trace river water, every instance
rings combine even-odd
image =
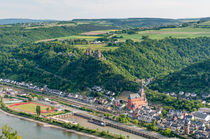
[[[14,117],[8,116],[1,112],[0,113],[0,127],[1,127],[6,124],[10,127],[11,127],[18,132],[18,135],[22,136],[22,139],[91,139],[91,138],[84,136],[78,135],[74,133],[66,132],[60,129],[50,128],[44,127],[36,123],[24,120],[19,119]]]

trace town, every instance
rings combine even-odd
[[[79,109],[83,106],[86,106],[87,108],[95,110],[102,113],[110,113],[111,117],[109,116],[102,117],[102,119],[96,115],[94,116],[80,111],[80,112],[75,115],[89,119],[91,118],[94,121],[89,120],[89,122],[99,125],[104,126],[111,124],[107,120],[119,116],[124,115],[131,119],[136,120],[140,122],[153,123],[161,130],[169,129],[176,134],[181,136],[186,137],[190,135],[196,138],[210,138],[210,108],[201,108],[197,111],[189,113],[189,112],[171,109],[167,114],[167,115],[163,117],[161,107],[154,107],[154,105],[149,104],[147,100],[146,95],[144,91],[144,82],[141,83],[138,93],[131,93],[126,100],[117,99],[115,93],[110,91],[106,90],[99,86],[95,86],[87,89],[95,96],[88,96],[79,94],[62,92],[62,91],[51,89],[46,86],[42,87],[39,87],[30,83],[19,82],[7,79],[0,79],[1,84],[6,84],[14,85],[18,87],[22,87],[34,91],[41,92],[45,94],[50,94],[53,96],[58,96],[65,99],[65,100],[73,103],[73,107]],[[67,111],[67,113],[62,113],[50,118],[72,123],[77,124],[77,120],[70,118],[74,116],[68,113],[73,110],[72,109],[58,103],[59,102],[54,101],[49,97],[43,96],[42,99],[34,99],[34,101],[53,107],[58,111]],[[0,97],[8,97],[27,96],[29,95],[19,91],[14,90],[9,87],[5,88],[0,88]],[[190,96],[192,97],[196,96],[194,94],[184,95],[184,92],[180,91],[179,94],[184,96],[185,98]],[[16,99],[11,102],[4,102],[7,103],[19,103],[23,101]],[[30,101],[28,97],[24,97],[26,102]],[[171,93],[168,95],[176,95]],[[208,95],[204,98],[209,97]]]

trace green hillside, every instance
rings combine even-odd
[[[169,74],[169,75],[159,78],[152,83],[151,87],[152,89],[162,91],[160,92],[167,91],[173,91],[178,93],[179,91],[190,92],[194,92],[199,94],[202,93],[210,93],[210,59],[208,59],[208,60],[194,64],[191,65],[179,71],[172,73]]]
[[[32,82],[39,85],[47,84],[49,87],[64,90],[75,91],[84,90],[95,85],[103,86],[107,89],[117,92],[120,92],[125,90],[134,91],[138,90],[136,80],[144,78],[155,77],[184,67],[198,61],[204,60],[209,57],[210,52],[209,51],[210,38],[203,37],[205,38],[187,39],[179,39],[167,38],[163,40],[152,40],[148,39],[141,42],[135,42],[128,40],[124,43],[119,44],[117,49],[110,51],[103,51],[104,58],[100,59],[85,55],[84,50],[76,48],[74,45],[64,44],[58,41],[27,44],[22,44],[21,46],[13,48],[9,47],[3,47],[2,51],[0,51],[0,76],[3,78],[8,78],[20,81]]]
[[[52,42],[48,43],[29,44],[20,46],[9,52],[5,53],[5,51],[1,53],[0,60],[0,66],[2,67],[0,70],[0,76],[4,78],[8,78],[20,81],[32,82],[38,85],[42,85],[47,84],[51,88],[59,89],[63,90],[74,91],[84,90],[95,85],[105,86],[106,88],[114,91],[131,90],[135,91],[137,87],[136,83],[131,81],[128,77],[123,76],[122,72],[118,70],[116,66],[103,59],[98,59],[94,57],[90,57],[85,55],[83,51],[77,49],[72,46],[60,44],[59,42]]]
[[[63,37],[66,37],[80,34],[80,33],[97,30],[102,30],[113,29],[113,27],[107,26],[96,25],[90,24],[81,24],[74,26],[64,25],[60,26],[54,25],[50,26],[50,25],[34,27],[25,27],[22,25],[1,26],[0,27],[0,44],[3,45],[19,45],[23,43],[35,42],[36,41],[47,39],[51,39]]]
[[[186,66],[204,59],[209,58],[210,52],[210,38],[204,38],[186,39],[180,39],[168,38],[161,40],[152,40],[148,39],[144,41],[140,42],[135,42],[131,40],[127,40],[125,43],[121,43],[117,50],[108,52],[104,52],[105,57],[119,68],[120,67],[128,71],[131,75],[141,79],[144,78],[154,77],[174,71],[178,70]]]

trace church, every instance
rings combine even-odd
[[[141,83],[141,85],[139,89],[138,93],[130,94],[128,98],[128,109],[135,111],[135,109],[140,108],[143,106],[149,105],[148,104],[144,90],[143,83]]]

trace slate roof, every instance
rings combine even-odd
[[[137,93],[133,94],[130,94],[128,98],[129,99],[133,99],[140,98],[140,95]]]
[[[199,112],[195,112],[194,115],[194,116],[199,118],[204,119],[209,115],[204,113]]]

